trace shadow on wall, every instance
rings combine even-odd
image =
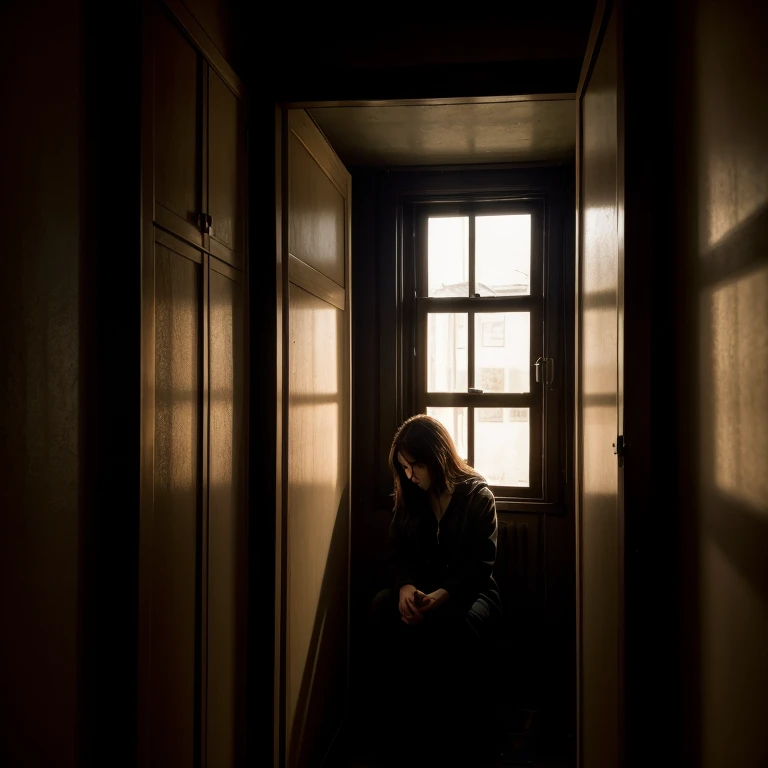
[[[701,286],[699,298],[700,377],[699,426],[699,570],[693,577],[699,605],[701,745],[706,764],[768,764],[768,748],[764,736],[765,692],[768,688],[768,664],[764,650],[768,647],[768,569],[765,564],[768,537],[768,337],[768,208],[764,207],[725,236],[711,250],[701,256]]]

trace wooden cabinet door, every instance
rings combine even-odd
[[[202,336],[203,326],[202,296],[204,281],[202,253],[158,229],[154,259],[154,458],[152,515],[144,520],[152,545],[145,551],[150,599],[149,643],[148,718],[147,750],[151,765],[193,765],[197,725],[199,620],[198,615],[199,564],[202,515],[200,492],[203,448],[202,370],[203,356]]]
[[[224,768],[243,764],[245,744],[245,661],[247,610],[247,525],[245,499],[246,416],[245,411],[245,348],[244,275],[209,256],[208,301],[208,425],[209,442],[208,457],[207,580],[206,604],[207,632],[206,754],[208,768]]]
[[[204,245],[199,217],[203,209],[202,191],[203,145],[202,117],[203,89],[203,62],[199,53],[187,39],[181,30],[160,7],[154,12],[152,37],[153,77],[152,121],[154,136],[154,222],[196,245]]]
[[[245,460],[247,439],[246,190],[244,89],[182,2],[146,3],[143,73],[142,217],[144,222],[142,308],[142,497],[140,558],[139,749],[141,765],[206,765],[210,768],[242,765],[245,751],[245,670],[247,561]]]
[[[211,216],[210,245],[211,252],[219,258],[238,268],[243,269],[246,231],[246,130],[245,107],[242,102],[214,70],[209,69],[208,128],[208,212]]]

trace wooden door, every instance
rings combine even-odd
[[[245,744],[245,657],[247,617],[247,523],[245,503],[246,478],[245,474],[247,423],[245,388],[247,384],[245,349],[247,334],[244,274],[209,256],[208,263],[208,421],[209,427],[207,544],[204,582],[207,586],[204,612],[207,616],[206,659],[206,752],[208,768],[225,768],[243,764]]]
[[[579,98],[580,129],[578,181],[579,199],[578,353],[577,360],[577,469],[579,484],[577,525],[578,591],[578,701],[579,765],[587,768],[623,765],[623,502],[620,490],[621,470],[615,450],[620,429],[620,311],[622,295],[620,253],[620,167],[618,33],[616,11],[607,10],[605,29],[585,65],[591,70]],[[599,8],[594,29],[599,30],[604,20]]]
[[[200,216],[204,209],[203,190],[203,150],[204,62],[197,49],[189,42],[180,25],[164,7],[152,6],[149,12],[151,54],[154,62],[151,81],[154,149],[154,205],[153,218],[159,225],[196,245],[204,245]]]
[[[153,502],[151,516],[144,519],[145,526],[151,524],[151,547],[145,547],[145,572],[148,578],[149,608],[148,625],[150,662],[146,705],[149,765],[193,765],[197,714],[200,626],[198,616],[199,562],[202,529],[201,468],[203,452],[203,297],[204,269],[203,256],[199,251],[158,229],[154,250],[154,425]]]
[[[211,216],[210,237],[211,253],[239,269],[243,266],[246,232],[246,130],[245,107],[241,100],[214,70],[210,68],[208,83],[208,211]]]
[[[195,754],[204,754],[209,768],[237,765],[245,758],[245,658],[247,619],[247,540],[246,489],[247,429],[246,310],[245,275],[158,228],[154,253],[154,455],[151,509],[144,508],[143,573],[147,581],[143,599],[149,611],[144,622],[147,634],[145,696],[146,717],[143,755],[148,765],[194,764]]]
[[[278,747],[289,767],[319,766],[343,719],[347,705],[349,559],[350,328],[349,235],[351,178],[305,110],[288,110],[284,161],[287,165],[288,260],[285,265],[284,355],[287,365],[286,411],[284,415],[284,466],[287,472],[281,565],[284,578],[282,609],[285,633],[281,640],[286,675],[280,682],[280,717],[284,724],[285,741]]]

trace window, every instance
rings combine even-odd
[[[563,303],[554,299],[563,281],[557,266],[562,261],[547,252],[547,198],[533,195],[504,200],[414,200],[406,209],[415,238],[404,274],[413,274],[413,311],[403,315],[407,325],[410,321],[414,364],[411,379],[415,411],[425,412],[443,421],[461,453],[490,483],[502,509],[559,501],[559,437],[556,432],[562,387],[555,387],[553,359],[561,341]]]

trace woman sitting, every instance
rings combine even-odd
[[[494,748],[494,675],[491,639],[501,616],[501,599],[492,573],[496,556],[497,522],[495,499],[484,478],[460,457],[446,428],[437,419],[420,413],[405,421],[395,434],[388,459],[394,480],[394,513],[390,527],[387,587],[378,592],[370,605],[376,665],[380,673],[375,694],[392,729],[391,750],[402,765],[408,757],[424,753],[456,758],[454,764],[475,765],[483,752]],[[475,762],[465,762],[469,754]]]

